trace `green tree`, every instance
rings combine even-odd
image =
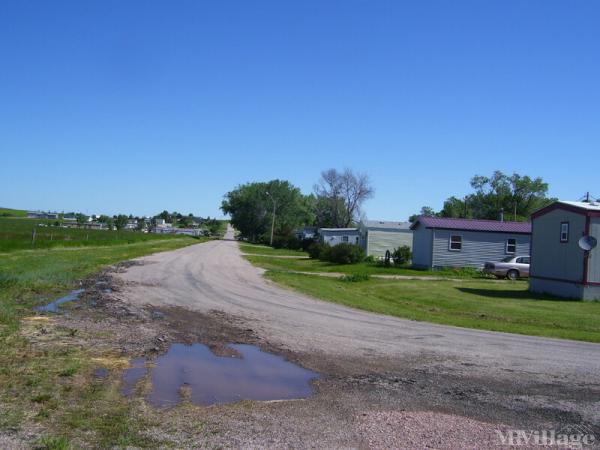
[[[421,209],[419,214],[414,214],[409,217],[409,222],[415,222],[416,220],[419,216],[427,216],[432,217],[437,215],[433,208],[432,208],[428,206],[423,206]]]
[[[120,214],[114,217],[114,225],[115,227],[118,231],[124,229],[128,222],[128,216],[123,214]]]
[[[76,219],[78,226],[83,226],[87,224],[88,220],[88,216],[84,214],[80,213],[77,213],[75,217],[76,217]]]
[[[293,229],[299,226],[314,222],[314,213],[311,208],[312,202],[303,195],[298,188],[287,181],[281,180],[274,180],[267,182],[258,182],[241,185],[226,194],[220,209],[231,217],[231,224],[240,232],[242,236],[253,241],[263,241],[268,242],[272,224],[274,223],[274,234],[283,235],[291,233]]]

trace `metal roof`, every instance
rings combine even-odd
[[[583,209],[590,211],[600,211],[600,202],[595,202],[587,203],[589,202],[571,201],[560,201],[557,203],[567,205]]]
[[[510,233],[519,233],[530,234],[532,229],[530,222],[517,222],[489,220],[433,217],[421,216],[415,221],[411,227],[413,230],[419,222],[427,228],[453,229],[469,231],[503,232]]]
[[[366,220],[362,222],[366,228],[376,228],[390,230],[410,230],[411,223],[409,222],[390,221],[370,220]]]
[[[358,231],[358,228],[319,228],[319,232],[323,231],[340,232],[346,231],[350,232],[354,232]]]

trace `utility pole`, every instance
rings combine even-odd
[[[274,232],[275,219],[276,209],[276,202],[274,198],[270,193],[271,192],[266,191],[266,195],[271,199],[273,203],[272,222],[270,237],[270,246],[274,245],[273,244]]]

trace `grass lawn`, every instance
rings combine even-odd
[[[33,317],[33,307],[44,303],[72,289],[77,281],[117,262],[161,251],[170,250],[200,242],[197,238],[182,237],[175,239],[164,239],[93,247],[20,250],[0,254],[0,432],[12,429],[27,428],[33,424],[45,431],[44,436],[37,444],[42,448],[58,449],[85,446],[103,448],[132,446],[141,447],[154,445],[141,432],[146,424],[132,417],[128,402],[120,393],[118,382],[101,381],[93,377],[93,365],[90,354],[93,349],[83,348],[77,344],[77,330],[63,329],[54,325],[52,317]],[[30,342],[44,340],[44,348],[32,346]]]
[[[495,282],[483,279],[444,280],[440,281],[422,280],[393,280],[373,279],[357,282],[349,282],[331,278],[274,271],[268,271],[266,276],[276,282],[293,289],[320,299],[373,312],[415,320],[479,329],[596,342],[600,342],[600,302],[591,302],[560,300],[529,294],[527,281],[509,282]]]
[[[240,249],[243,253],[248,254],[262,255],[285,256],[308,256],[307,253],[299,250],[277,249],[267,246],[254,244],[244,243],[240,243]]]
[[[347,274],[391,275],[422,276],[429,276],[459,278],[484,278],[484,276],[479,274],[472,270],[453,269],[434,271],[427,271],[398,267],[385,267],[372,263],[365,262],[357,264],[342,265],[310,259],[285,259],[271,258],[267,256],[261,256],[249,255],[245,257],[255,265],[269,270],[278,271],[325,272],[337,272]]]

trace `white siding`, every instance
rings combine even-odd
[[[322,242],[331,246],[337,245],[341,243],[359,244],[359,234],[358,230],[353,229],[346,231],[320,231],[321,237],[320,237]]]

